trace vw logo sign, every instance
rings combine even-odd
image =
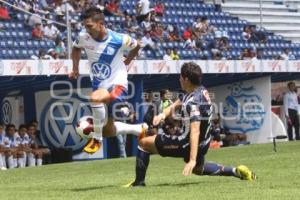
[[[0,75],[3,75],[4,73],[4,64],[2,60],[0,60]]]
[[[2,104],[2,121],[6,124],[10,124],[12,120],[12,107],[9,101],[5,100]]]
[[[73,94],[71,98],[67,100],[50,99],[45,105],[41,114],[40,122],[41,121],[40,127],[43,141],[45,141],[49,146],[57,148],[63,147],[72,149],[74,153],[79,153],[87,142],[78,135],[76,133],[75,127],[80,118],[83,116],[91,115],[91,110],[87,101],[82,99],[75,94]],[[59,95],[64,95],[63,93]]]
[[[95,62],[92,65],[92,70],[93,78],[94,78],[100,81],[104,80],[110,77],[111,73],[111,67],[109,65],[101,63]]]

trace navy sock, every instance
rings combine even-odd
[[[138,147],[136,158],[136,176],[135,183],[144,183],[147,169],[149,163],[150,157],[150,153],[144,151],[139,149]]]
[[[210,162],[206,162],[204,165],[203,175],[207,175],[214,176],[212,175],[221,176],[237,176],[235,172],[235,168],[231,167],[225,167],[219,164]]]

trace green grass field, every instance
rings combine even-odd
[[[207,156],[207,160],[214,161],[227,165],[232,165],[245,164],[255,171],[258,176],[258,180],[254,181],[242,181],[236,178],[228,177],[221,177],[195,176],[185,177],[181,175],[184,163],[181,159],[166,158],[162,158],[158,156],[152,156],[149,167],[147,179],[147,187],[143,188],[121,188],[120,186],[128,182],[134,178],[135,158],[123,159],[115,159],[109,160],[50,165],[37,168],[29,168],[0,171],[0,200],[7,200],[15,199],[22,200],[41,200],[45,199],[62,200],[68,199],[73,200],[80,199],[99,200],[106,199],[112,200],[117,199],[178,199],[182,200],[189,199],[238,199],[275,200],[300,199],[300,142],[292,142],[290,143],[278,143],[278,153],[273,152],[271,144],[246,146],[244,147],[226,148],[218,150],[210,150]]]

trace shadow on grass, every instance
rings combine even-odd
[[[66,189],[73,192],[84,192],[88,191],[99,190],[104,189],[118,187],[115,185],[105,185],[103,186],[94,186],[83,188],[76,188]]]
[[[203,183],[201,182],[188,182],[184,183],[162,183],[155,185],[147,185],[150,187],[167,187],[178,186],[183,187],[193,185],[198,185]]]

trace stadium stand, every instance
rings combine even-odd
[[[257,41],[247,41],[243,39],[243,32],[244,28],[252,23],[256,24],[259,17],[257,13],[257,6],[248,6],[247,2],[254,2],[253,0],[243,1],[245,4],[237,4],[233,7],[231,3],[222,4],[223,11],[216,10],[215,5],[198,0],[200,1],[176,0],[178,1],[164,0],[164,15],[156,18],[158,24],[162,24],[165,28],[171,25],[177,30],[180,37],[177,41],[162,41],[156,42],[157,50],[157,54],[150,50],[145,50],[139,59],[162,59],[164,53],[167,48],[177,48],[179,53],[180,59],[243,59],[242,53],[245,49],[249,49],[253,53],[252,57],[254,57],[258,48],[264,59],[270,59],[279,58],[285,48],[289,49],[297,60],[300,56],[300,44],[296,43],[292,43],[289,39],[298,41],[296,37],[290,36],[295,32],[285,34],[281,31],[287,30],[285,26],[292,28],[292,26],[286,25],[273,26],[272,23],[266,24],[266,29],[261,30],[253,27],[253,31],[257,32],[267,38],[265,42]],[[32,39],[32,28],[27,26],[26,22],[30,17],[28,13],[23,13],[5,5],[8,8],[11,19],[5,19],[0,21],[0,39],[0,58],[5,59],[28,59],[39,54],[39,49],[46,52],[50,49],[55,49],[55,41],[48,39],[36,40]],[[185,42],[182,36],[186,28],[192,26],[195,21],[202,17],[207,17],[211,26],[216,27],[218,31],[213,31],[201,38],[201,50],[194,50],[189,48],[185,48]],[[291,16],[288,21],[297,21],[299,13],[295,9],[291,12],[283,5],[275,5],[276,1],[264,1],[270,10],[270,16],[266,17],[266,21],[274,17],[274,11],[282,10],[279,15]],[[118,15],[106,16],[107,24],[117,31],[121,31],[125,32],[123,25],[126,17]],[[216,38],[223,37],[224,33],[228,41],[228,49],[215,57],[212,51]],[[127,14],[135,16],[135,6],[138,0],[128,1],[122,0],[120,3],[120,10],[125,11]],[[233,10],[226,10],[228,7],[239,9],[246,6],[250,17],[248,18],[244,14],[245,19],[249,19],[249,22],[238,18],[240,15]],[[55,21],[60,12],[50,12],[48,11],[38,13],[43,17],[48,17]],[[79,12],[74,12],[70,14],[73,21],[79,22]],[[66,32],[61,32],[59,36],[62,39],[66,38]],[[78,33],[78,29],[72,33],[72,39],[74,39]],[[132,32],[132,36],[139,38],[141,34]],[[16,3],[15,1],[9,0],[8,3]],[[60,30],[65,27],[56,26]],[[44,19],[42,24],[48,23]],[[296,31],[298,26],[293,26]],[[232,15],[224,10],[232,12]],[[277,36],[275,33],[282,34]],[[292,20],[293,16],[296,19]],[[265,30],[275,31],[270,32]]]

